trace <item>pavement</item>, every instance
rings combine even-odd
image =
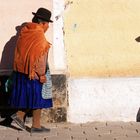
[[[21,130],[17,125],[13,123],[11,127],[0,126],[0,140],[140,140],[140,123],[136,122],[94,122],[90,123],[81,124],[63,123],[49,123],[45,125],[45,127],[50,128],[50,132],[45,133],[41,134],[32,134],[29,132],[25,130]],[[31,126],[30,124],[26,124],[27,126],[27,128]]]

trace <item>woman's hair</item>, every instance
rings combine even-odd
[[[44,20],[40,18],[39,18],[36,16],[34,16],[32,20],[32,22],[36,23],[40,23],[45,21]]]

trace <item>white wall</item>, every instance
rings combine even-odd
[[[94,121],[136,121],[136,118],[138,110],[140,106],[140,78],[107,78],[103,79],[101,78],[97,79],[93,78],[84,78],[78,79],[74,78],[70,78],[68,81],[69,88],[68,86],[69,99],[68,116],[68,121],[71,122],[78,123]]]

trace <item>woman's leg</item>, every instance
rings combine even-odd
[[[41,118],[41,109],[34,109],[33,112],[32,126],[34,128],[41,128],[40,120]]]
[[[19,110],[19,112],[18,110],[16,114],[18,118],[22,121],[24,121],[24,119],[26,112],[25,110]]]

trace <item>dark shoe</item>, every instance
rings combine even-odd
[[[50,129],[44,127],[38,128],[36,128],[32,127],[31,129],[31,133],[41,133],[50,132]]]
[[[23,129],[26,129],[26,125],[25,127],[24,122],[19,119],[16,114],[13,114],[11,117],[16,123],[18,125]]]

